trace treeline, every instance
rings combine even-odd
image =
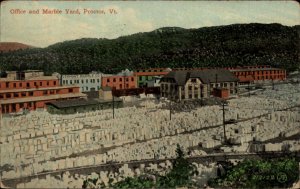
[[[66,74],[87,73],[94,70],[106,73],[115,73],[127,68],[132,70],[140,68],[161,67],[221,67],[251,65],[269,65],[286,69],[291,72],[299,68],[300,57],[299,42],[300,30],[299,26],[289,27],[278,24],[236,24],[226,26],[208,27],[196,29],[187,29],[172,27],[158,29],[151,32],[134,34],[129,36],[120,37],[112,40],[106,39],[97,39],[87,38],[63,42],[52,45],[46,48],[40,48],[21,50],[5,53],[0,53],[0,69],[5,70],[32,69],[40,69],[49,75],[53,72],[58,72]]]

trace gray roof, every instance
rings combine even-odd
[[[99,103],[99,102],[95,100],[89,99],[88,100],[80,98],[80,99],[61,100],[47,103],[47,104],[52,105],[58,108],[77,107],[80,106],[94,105]]]
[[[206,84],[209,83],[213,83],[225,82],[237,82],[238,80],[229,70],[221,69],[210,69],[206,70],[200,70],[186,71],[188,70],[180,71],[172,71],[163,77],[164,78],[174,79],[177,84],[181,86],[185,85],[186,81],[190,78],[199,78],[202,82]]]

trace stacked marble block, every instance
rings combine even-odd
[[[222,139],[223,133],[222,127],[196,132],[194,130],[221,124],[222,122],[222,112],[219,106],[204,107],[190,112],[173,113],[171,122],[169,119],[169,111],[156,108],[163,105],[145,101],[143,105],[146,108],[123,108],[115,110],[116,119],[112,119],[112,110],[90,112],[88,113],[60,116],[62,115],[50,115],[46,112],[35,112],[12,119],[4,119],[5,126],[11,129],[1,129],[1,145],[8,152],[2,155],[5,163],[12,164],[28,164],[35,162],[47,161],[51,158],[57,158],[91,150],[95,150],[104,147],[114,147],[138,140],[150,140],[158,138],[167,140],[162,144],[174,144],[179,143],[186,147],[199,145],[199,143],[208,148],[218,145]],[[249,141],[255,137],[259,140],[265,140],[271,137],[278,136],[279,132],[274,135],[268,135],[269,127],[273,125],[266,123],[273,119],[271,115],[261,123],[250,121],[227,126],[233,126],[232,130],[228,129],[227,136],[232,136],[241,135],[240,143]],[[280,101],[275,103],[266,101],[265,105],[263,100],[258,98],[254,100],[262,104],[258,108],[258,104],[253,104],[246,99],[231,100],[236,104],[230,102],[226,115],[226,119],[231,119],[246,118],[269,113],[264,110],[252,110],[251,108],[258,109],[266,105],[279,108],[285,107],[285,103]],[[122,161],[138,159],[147,159],[154,156],[152,150],[152,155],[144,149],[145,155],[140,152],[135,152],[136,148],[143,148],[147,149],[147,143],[143,144],[145,145],[128,147],[121,151],[121,147],[104,155],[110,161]],[[285,117],[285,111],[283,116],[273,118],[285,121],[290,127],[290,131],[284,133],[285,127],[273,129],[289,136],[297,125],[295,116]],[[258,134],[254,135],[247,130],[244,131],[240,128],[247,129],[259,125]],[[172,157],[172,152],[163,152],[167,150],[161,150],[156,157]],[[244,103],[245,109],[236,108],[233,106]],[[193,131],[193,134],[187,134],[181,135],[185,131]],[[125,158],[116,154],[121,153],[127,154]],[[236,135],[235,129],[239,129]],[[250,127],[245,127],[246,123]],[[181,133],[180,137],[176,136]]]

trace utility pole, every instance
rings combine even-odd
[[[169,109],[170,113],[169,111],[170,116],[170,120],[171,120],[171,116],[172,112],[171,107],[171,98],[170,100],[169,105]]]
[[[222,105],[223,117],[223,125],[224,139],[224,143],[228,142],[227,141],[226,132],[225,127],[226,123],[225,118],[225,103],[224,101]]]
[[[251,94],[250,93],[250,82],[248,82],[248,92],[249,98]]]
[[[2,133],[1,129],[2,125],[2,114],[3,110],[2,109],[2,104],[0,100],[0,139],[1,137],[1,133]],[[1,158],[2,150],[2,144],[0,144],[1,145],[0,148],[0,167],[2,167],[2,156]],[[0,173],[0,184],[2,184],[2,170]]]
[[[112,94],[113,106],[113,120],[115,116],[114,108],[115,110],[114,105],[114,95],[112,90]]]

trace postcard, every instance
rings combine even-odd
[[[31,1],[1,1],[0,68],[0,188],[291,188],[300,188],[300,62],[299,55],[300,11],[297,1],[78,1]]]

